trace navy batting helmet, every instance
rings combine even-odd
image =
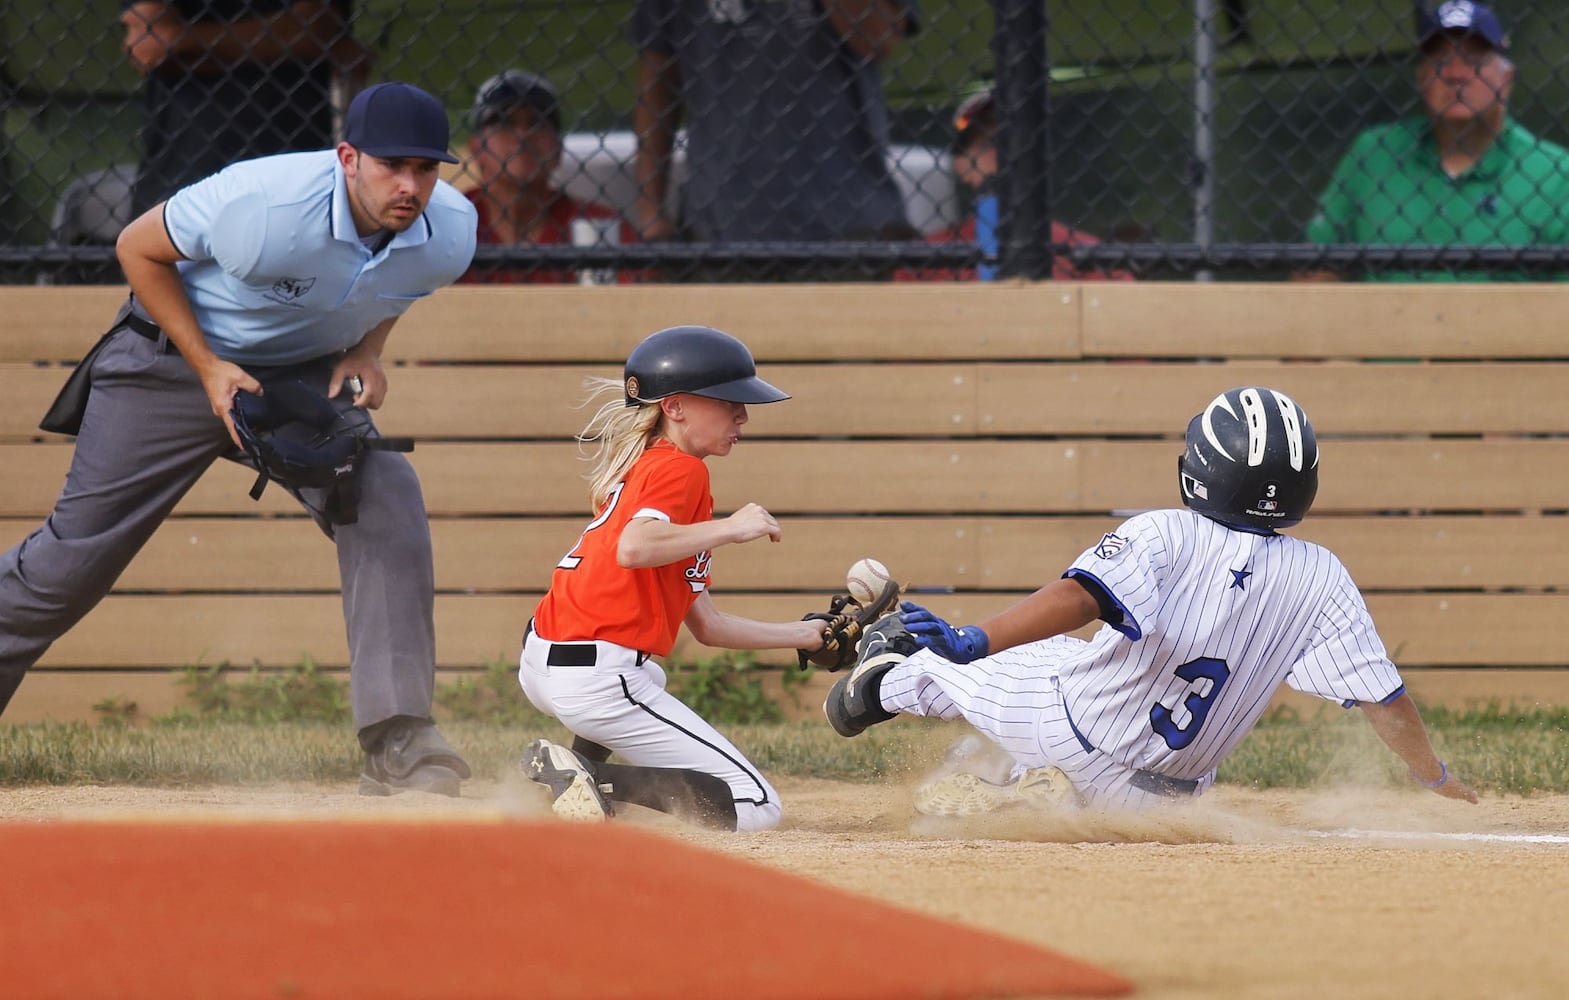
[[[1262,533],[1299,523],[1313,504],[1318,484],[1318,447],[1312,426],[1299,406],[1283,393],[1264,387],[1252,386],[1231,389],[1218,396],[1187,425],[1185,452],[1177,460],[1182,501],[1192,509],[1230,527]]]
[[[647,337],[633,349],[625,365],[624,384],[627,407],[654,402],[669,396],[682,393],[747,404],[777,402],[791,397],[757,376],[753,357],[744,344],[733,336],[707,326],[679,326],[661,330]]]

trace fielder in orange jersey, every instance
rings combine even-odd
[[[781,538],[780,525],[763,506],[752,502],[716,521],[705,459],[729,454],[748,419],[747,405],[785,400],[788,395],[757,377],[753,356],[737,338],[706,326],[684,326],[658,331],[641,342],[627,358],[624,382],[590,379],[597,395],[614,393],[589,422],[579,439],[596,445],[590,491],[595,516],[557,567],[525,635],[520,667],[520,684],[531,703],[560,720],[576,737],[570,748],[539,739],[530,745],[522,762],[528,777],[551,787],[554,812],[568,819],[600,820],[614,814],[613,802],[634,803],[723,829],[758,830],[774,827],[782,815],[777,791],[729,740],[665,689],[665,673],[654,660],[669,654],[682,623],[704,645],[736,649],[822,649],[824,637],[822,621],[762,622],[718,611],[708,589],[713,550],[723,545]],[[629,763],[607,763],[613,752]]]

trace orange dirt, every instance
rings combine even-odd
[[[1353,787],[1263,792],[1222,785],[1194,803],[1138,818],[1085,815],[939,822],[914,817],[910,804],[911,774],[872,784],[780,777],[786,820],[775,832],[741,835],[699,831],[646,811],[628,807],[615,826],[638,836],[606,840],[600,831],[558,825],[556,845],[585,844],[581,864],[595,870],[614,860],[602,847],[666,838],[678,855],[724,884],[754,870],[725,863],[735,858],[1087,961],[1133,981],[1139,1000],[1386,1000],[1391,997],[1499,997],[1562,1000],[1569,992],[1563,918],[1569,906],[1569,795],[1484,796],[1478,807],[1443,799],[1417,788]],[[56,822],[148,820],[152,841],[168,823],[244,821],[268,839],[304,818],[415,830],[444,844],[441,859],[453,857],[458,828],[549,817],[545,792],[513,771],[468,782],[459,801],[419,795],[359,798],[352,783],[254,788],[25,787],[0,790],[0,821],[34,829],[27,847],[8,846],[0,951],[7,963],[4,994],[19,995],[10,967],[72,873],[40,877],[33,860],[49,856]],[[469,907],[507,943],[499,958],[480,937],[464,934],[454,968],[498,963],[514,977],[541,960],[620,975],[626,949],[642,935],[677,944],[683,962],[699,966],[736,947],[732,936],[713,936],[703,909],[684,909],[680,887],[665,895],[619,891],[586,915],[561,902],[559,864],[507,850],[478,857],[485,874],[441,919],[466,922]],[[831,910],[809,918],[770,909],[774,882],[739,884],[767,886],[765,901],[738,902],[719,924],[759,917],[740,946],[769,977],[808,967],[820,944],[849,941],[842,895]],[[833,972],[837,996],[861,997],[866,979],[886,966],[921,983],[914,997],[953,959],[949,924],[936,944],[854,947]],[[445,883],[399,863],[345,865],[328,906],[299,914],[317,927],[382,879],[404,887],[399,907],[414,906]],[[113,878],[102,874],[93,889],[110,904],[132,910],[137,929],[152,927],[143,908],[191,881],[159,882],[127,900],[112,899]],[[50,958],[84,976],[101,960],[99,935],[78,929]],[[249,917],[230,953],[259,952],[266,930]],[[386,950],[390,921],[378,912],[352,925]],[[428,942],[398,940],[394,960],[401,971],[430,951]],[[220,924],[248,903],[230,892],[203,917]],[[289,873],[290,862],[261,872],[264,889]],[[634,931],[613,923],[620,912],[646,914]],[[180,963],[211,949],[175,941]],[[191,863],[218,848],[190,846],[182,857]],[[744,994],[727,988],[708,994],[729,999]],[[435,995],[457,997],[454,979]],[[524,994],[520,977],[502,993]]]
[[[436,998],[521,996],[536,998],[632,997],[650,1000],[731,997],[789,1000],[850,995],[875,1000],[1122,994],[1132,987],[1122,979],[1033,945],[915,913],[620,824],[578,828],[548,821],[458,822],[65,822],[0,825],[0,855],[20,862],[5,877],[11,903],[0,910],[0,938],[8,942],[4,991],[17,997]],[[877,961],[901,953],[932,958],[918,963]]]

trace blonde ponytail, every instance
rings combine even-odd
[[[624,386],[621,380],[591,377],[584,382],[588,394],[582,405],[586,406],[603,399],[594,414],[576,438],[580,445],[587,445],[585,459],[592,464],[584,478],[590,482],[590,512],[597,512],[615,485],[623,479],[627,471],[660,433],[661,408],[656,404],[626,407]]]

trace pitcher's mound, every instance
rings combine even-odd
[[[749,998],[961,998],[1124,994],[1132,987],[1116,976],[1032,945],[926,917],[621,825],[582,827],[553,822],[304,822],[61,823],[0,826],[0,855],[8,859],[0,938],[7,942],[3,992],[26,997],[422,998]]]

